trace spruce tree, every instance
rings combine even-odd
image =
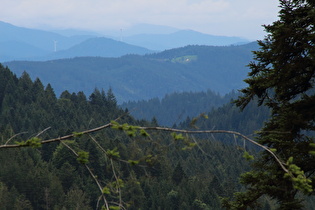
[[[244,209],[255,205],[259,198],[266,195],[275,200],[279,204],[278,209],[299,209],[303,208],[301,196],[297,196],[299,191],[312,196],[315,185],[315,157],[309,153],[315,149],[310,146],[314,141],[315,119],[315,96],[314,92],[315,66],[315,0],[280,0],[280,6],[279,19],[270,25],[264,26],[267,34],[264,40],[258,41],[260,49],[254,52],[254,61],[249,64],[251,71],[245,81],[249,86],[240,91],[244,94],[235,103],[243,109],[251,101],[258,99],[258,105],[263,105],[271,108],[271,116],[258,135],[257,139],[259,143],[272,148],[285,164],[290,173],[286,173],[269,153],[265,151],[253,162],[253,171],[241,175],[241,182],[247,187],[247,191],[235,194],[234,200],[229,202],[223,201],[226,207],[234,209]]]

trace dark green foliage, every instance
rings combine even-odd
[[[138,119],[151,120],[154,116],[159,124],[166,126],[172,126],[181,122],[188,117],[192,118],[198,116],[200,113],[209,112],[214,108],[216,108],[231,101],[232,99],[237,97],[237,94],[233,91],[230,93],[222,96],[209,90],[205,92],[190,92],[174,93],[165,95],[162,99],[155,98],[148,100],[137,101],[132,101],[126,102],[119,106],[129,109],[131,115]]]
[[[0,201],[6,206],[18,208],[22,206],[31,209],[71,209],[75,208],[86,209],[95,209],[101,193],[85,166],[89,166],[91,170],[102,185],[103,194],[111,201],[115,202],[119,201],[120,191],[122,200],[128,209],[220,209],[220,196],[232,196],[233,191],[241,189],[237,179],[238,175],[248,169],[247,163],[242,156],[244,150],[237,150],[235,146],[226,145],[214,140],[211,136],[201,136],[196,140],[187,135],[165,133],[161,132],[142,130],[140,126],[158,126],[156,120],[149,122],[135,120],[124,111],[117,107],[116,100],[110,89],[108,92],[96,89],[88,98],[83,92],[73,93],[65,91],[57,99],[51,86],[44,87],[39,80],[32,81],[25,72],[21,78],[17,78],[7,69],[1,66],[0,71],[8,81],[2,83],[1,77],[0,84],[6,84],[2,89],[3,96],[0,102],[0,123],[1,144],[19,142],[26,144],[37,143],[42,140],[70,134],[74,135],[71,140],[45,145],[39,148],[1,149],[0,154],[0,193]],[[263,111],[253,111],[254,115],[241,116],[230,104],[209,113],[209,119],[200,116],[194,125],[201,128],[212,127],[221,123],[236,129],[248,124],[258,117],[258,121],[264,118]],[[100,149],[89,136],[83,135],[82,131],[102,125],[111,122],[113,128],[90,134],[105,150]],[[229,116],[235,117],[243,123],[238,123],[228,120]],[[23,131],[28,131],[19,135],[7,142],[13,135]],[[79,157],[77,157],[67,147],[72,148]],[[225,113],[222,118],[218,117],[220,113]],[[117,180],[113,174],[114,169]],[[112,204],[112,208],[118,207]],[[224,139],[219,136],[218,140]],[[100,209],[103,204],[101,200]]]
[[[65,196],[64,206],[63,207],[67,209],[81,209],[92,210],[93,208],[89,206],[89,200],[85,192],[84,192],[76,187],[75,187],[68,191],[68,192]]]
[[[30,146],[34,148],[39,147],[41,146],[41,142],[40,144],[41,139],[37,137],[34,137],[25,141],[19,142],[15,142],[19,145],[24,146]]]
[[[201,117],[195,119],[197,119],[195,123],[192,128],[192,121],[189,117],[186,120],[179,124],[179,127],[194,129],[207,130],[211,129],[216,130],[229,130],[236,131],[242,133],[246,135],[252,135],[262,127],[264,123],[270,116],[270,110],[266,107],[257,107],[255,103],[256,102],[252,102],[242,111],[232,103],[228,103],[220,107],[212,109],[212,111],[207,114],[207,118]],[[219,134],[214,136],[224,142],[228,142],[240,147],[251,147],[254,146],[245,142],[241,141],[235,137],[229,135],[223,134]]]
[[[248,163],[243,157],[245,150],[245,157],[256,160],[261,160],[255,151],[249,149],[249,145],[232,136],[222,135],[201,135],[193,137],[177,133],[172,134],[143,130],[139,126],[159,126],[155,119],[149,122],[135,120],[117,106],[116,99],[112,91],[95,90],[88,98],[83,92],[73,93],[65,90],[58,99],[51,86],[44,87],[38,79],[33,82],[25,72],[21,78],[17,78],[7,69],[1,66],[0,73],[10,81],[3,82],[0,77],[0,84],[6,84],[2,89],[0,117],[0,140],[2,145],[16,133],[23,131],[29,132],[15,137],[9,143],[18,142],[29,145],[49,138],[70,134],[75,134],[71,140],[63,141],[67,145],[55,143],[36,148],[24,148],[0,151],[0,193],[0,202],[4,201],[4,206],[24,206],[30,209],[57,209],[78,207],[82,209],[95,209],[101,192],[82,163],[90,167],[102,184],[104,195],[113,202],[119,201],[119,189],[126,208],[133,209],[221,209],[220,198],[233,196],[233,192],[242,189],[238,179],[239,174],[248,170]],[[207,115],[200,115],[177,126],[192,129],[223,129],[239,131],[245,134],[252,134],[262,126],[264,121],[271,115],[269,107],[256,108],[255,103],[249,103],[242,113],[230,103],[218,108],[213,108]],[[275,197],[279,189],[275,184],[287,182],[288,186],[285,190],[295,189],[289,178],[284,178],[284,173],[273,174],[268,172],[273,166],[264,163],[256,166],[264,169],[267,173],[253,172],[245,173],[242,177],[242,183],[259,180],[258,184],[273,185],[268,189]],[[102,150],[81,131],[111,122],[113,129],[107,129],[90,135],[106,150]],[[307,164],[301,165],[298,158],[294,158],[292,162],[288,162],[290,169],[297,177],[296,184],[301,186],[305,180],[299,177],[301,170],[305,170]],[[261,196],[260,189],[245,195],[238,193],[238,199],[253,207],[255,203],[248,203],[250,199]],[[296,154],[307,147],[307,153],[315,150],[307,144],[301,144],[292,153]],[[275,205],[269,199],[263,198],[256,203],[266,207]],[[296,103],[297,107],[302,108],[312,115],[312,109],[305,108],[304,103]],[[293,119],[304,119],[300,116],[291,112]],[[80,157],[76,157],[66,146],[70,146]],[[113,176],[113,167],[116,173],[117,179]],[[273,134],[274,139],[281,134]],[[276,147],[276,152],[282,150]],[[283,192],[282,197],[288,196]],[[314,202],[310,199],[310,205]],[[227,204],[228,200],[222,200]]]
[[[315,111],[314,107],[315,101],[314,89],[315,69],[314,61],[315,57],[315,29],[314,25],[315,19],[315,2],[304,0],[280,0],[279,20],[264,27],[268,33],[265,39],[259,42],[260,50],[254,52],[255,61],[249,64],[250,69],[249,78],[245,80],[250,86],[242,90],[243,95],[236,101],[237,105],[244,109],[252,99],[258,99],[260,105],[265,105],[271,109],[271,118],[264,126],[258,136],[258,142],[272,148],[276,149],[276,153],[286,165],[288,172],[283,171],[275,161],[265,151],[253,164],[254,170],[242,176],[242,181],[249,189],[245,192],[236,194],[235,201],[227,204],[227,206],[242,209],[255,203],[259,197],[266,195],[278,202],[280,209],[303,209],[302,196],[297,192],[299,191],[307,195],[314,195],[314,186],[315,158],[308,153],[313,150],[309,143],[314,143],[315,117]]]
[[[80,151],[79,150],[78,155],[77,161],[82,164],[85,164],[89,162],[88,158],[89,160],[89,153],[84,151]]]
[[[49,144],[35,150],[28,148],[17,150],[1,150],[0,154],[1,164],[0,181],[4,184],[2,189],[5,195],[10,197],[7,205],[11,207],[22,205],[27,209],[29,204],[30,209],[43,209],[51,208],[60,209],[64,206],[71,209],[69,202],[75,194],[70,190],[77,186],[76,192],[82,197],[82,205],[95,206],[98,195],[93,181],[88,181],[89,174],[81,167],[79,163],[95,165],[95,172],[100,178],[104,177],[104,160],[97,149],[96,152],[91,145],[86,143],[87,139],[82,136],[80,130],[95,127],[125,114],[123,111],[117,108],[114,96],[109,92],[109,97],[104,93],[98,104],[88,101],[82,92],[69,94],[66,90],[58,100],[51,86],[44,87],[39,79],[32,81],[26,72],[19,79],[7,69],[0,65],[0,82],[1,86],[0,95],[0,124],[1,144],[17,142],[18,145],[36,147],[41,146],[41,140],[68,134],[75,133],[76,142],[65,142],[77,151],[78,157],[75,157],[64,145]],[[15,196],[18,200],[10,201],[12,194],[10,189],[18,190]],[[86,148],[94,154],[89,155],[77,148]],[[7,140],[19,132],[23,132],[9,141]],[[99,90],[95,90],[95,94],[99,94]],[[75,198],[72,202],[80,198]]]
[[[177,186],[184,178],[187,178],[187,176],[184,171],[180,163],[178,163],[174,170],[172,175],[172,179]]]

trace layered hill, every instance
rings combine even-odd
[[[0,39],[0,61],[8,60],[27,59],[32,59],[41,56],[47,55],[55,50],[55,40],[58,44],[58,50],[67,49],[75,45],[80,43],[85,40],[92,37],[87,35],[67,37],[61,35],[57,33],[46,31],[21,27],[15,26],[11,24],[0,21],[0,32],[1,30]]]
[[[149,50],[142,47],[135,46],[108,38],[89,35],[64,36],[57,33],[46,31],[19,27],[0,21],[0,62],[15,60],[33,60],[42,61],[60,58],[71,58],[81,56],[94,56],[113,57],[117,57],[128,54],[144,54],[152,51]]]
[[[118,57],[129,54],[135,54],[142,55],[153,52],[151,50],[122,42],[114,40],[109,38],[101,37],[92,38],[87,40],[68,49],[49,54],[48,56],[41,58],[44,60],[60,59],[65,58],[69,58],[89,56],[94,57],[92,56],[107,57]]]
[[[168,49],[187,46],[188,45],[214,45],[218,46],[236,44],[242,42],[246,42],[246,40],[236,37],[213,36],[208,34],[203,34],[195,31],[187,30],[178,30],[174,29],[170,30],[166,33],[162,26],[156,26],[146,25],[134,31],[140,34],[132,34],[121,36],[114,35],[106,34],[98,34],[94,32],[85,31],[67,30],[60,31],[59,33],[48,31],[27,28],[15,26],[11,24],[0,21],[0,62],[16,60],[30,60],[43,61],[64,58],[71,58],[83,56],[118,57],[129,54],[136,54],[143,55],[155,51],[161,51]],[[144,31],[140,33],[140,29]]]
[[[221,46],[236,45],[248,43],[249,41],[245,39],[238,37],[216,36],[202,33],[191,30],[181,30],[168,34],[139,34],[131,36],[124,38],[124,41],[131,44],[145,47],[149,49],[161,51],[167,49],[182,47],[188,45],[202,45]]]
[[[189,46],[165,51],[158,53],[143,56],[135,55],[129,55],[116,58],[92,57],[79,57],[75,58],[54,60],[42,62],[26,61],[18,61],[3,63],[19,76],[24,71],[28,72],[32,78],[38,77],[45,83],[51,83],[55,88],[56,93],[59,94],[66,89],[72,92],[84,91],[88,94],[92,92],[95,88],[104,89],[112,88],[119,102],[131,100],[137,100],[148,99],[156,97],[162,97],[167,93],[187,91],[201,91],[209,89],[222,94],[244,87],[243,79],[245,79],[248,70],[245,66],[252,60],[252,55],[251,51],[257,49],[257,43],[251,43],[246,45],[221,47],[205,46]]]

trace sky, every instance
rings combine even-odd
[[[275,0],[0,0],[1,9],[0,20],[17,26],[41,29],[68,29],[93,30],[101,33],[110,30],[114,31],[125,30],[138,24],[149,24],[170,26],[180,29],[189,29],[213,35],[236,36],[252,40],[263,39],[265,34],[262,25],[271,23],[277,19],[279,2]]]

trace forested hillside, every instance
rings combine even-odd
[[[118,41],[108,38],[103,37],[94,38],[88,39],[68,49],[52,53],[47,56],[39,58],[42,60],[46,60],[61,59],[79,57],[89,56],[106,57],[119,57],[124,55],[131,54],[143,55],[148,53],[152,53],[153,51],[145,48],[133,45]]]
[[[144,56],[130,55],[117,58],[87,57],[81,57],[70,59],[53,60],[44,62],[39,62],[17,61],[5,63],[13,72],[20,76],[24,71],[28,72],[32,79],[39,77],[45,85],[49,83],[53,85],[56,93],[59,96],[64,89],[70,92],[77,92],[82,91],[87,94],[91,94],[95,87],[102,89],[112,88],[119,103],[123,102],[139,100],[145,100],[157,97],[162,97],[172,92],[195,91],[205,91],[209,89],[220,94],[225,94],[244,87],[244,80],[248,71],[246,66],[252,58],[251,51],[257,48],[257,43],[251,43],[246,45],[236,46],[217,47],[211,46],[189,46]]]
[[[233,91],[230,93],[223,96],[210,90],[206,91],[198,92],[190,92],[174,93],[168,94],[161,99],[157,98],[147,100],[135,101],[129,101],[120,105],[120,107],[128,109],[131,115],[138,119],[152,120],[154,117],[160,125],[167,126],[172,126],[186,120],[187,117],[192,118],[197,116],[202,113],[208,113],[213,109],[228,103],[232,101],[231,100],[236,98],[238,94]]]
[[[180,128],[196,129],[205,130],[211,129],[220,130],[228,130],[237,131],[247,135],[253,135],[254,131],[258,131],[262,127],[264,122],[270,117],[270,110],[265,107],[257,107],[254,102],[249,105],[242,111],[232,102],[238,97],[238,93],[234,92],[221,96],[209,90],[206,92],[188,92],[168,94],[160,100],[161,99],[156,98],[145,101],[146,100],[129,102],[120,105],[123,109],[127,109],[136,119],[155,120],[161,125],[170,127],[173,126]],[[226,137],[220,138],[220,141],[231,140],[230,136],[222,135]]]
[[[269,109],[265,107],[257,107],[254,102],[250,103],[242,112],[234,103],[230,102],[217,108],[213,108],[210,112],[205,113],[207,116],[207,118],[201,117],[196,116],[195,119],[197,119],[196,123],[192,125],[193,118],[188,118],[184,121],[179,124],[179,127],[191,127],[196,129],[205,130],[210,129],[221,130],[225,130],[236,131],[252,137],[254,137],[256,132],[260,130],[260,129],[269,118],[271,113]],[[227,141],[231,143],[231,137],[225,134],[220,134],[215,136],[222,142],[226,142]],[[248,146],[252,148],[253,145],[243,142]]]
[[[150,132],[150,138],[126,134],[109,128],[86,136],[79,133],[84,130],[105,124],[120,117],[116,122],[138,125],[156,126],[155,122],[136,121],[122,110],[117,107],[115,97],[110,90],[106,92],[96,90],[87,98],[83,92],[73,93],[65,91],[57,98],[51,85],[44,86],[39,79],[32,81],[26,72],[19,79],[7,68],[0,66],[0,116],[1,122],[0,133],[1,137],[0,158],[0,201],[2,209],[82,209],[95,209],[104,204],[101,200],[98,205],[98,199],[101,194],[94,179],[99,180],[110,206],[123,205],[129,209],[193,209],[220,208],[219,196],[229,196],[240,187],[236,180],[239,174],[247,168],[247,164],[242,157],[243,151],[239,150],[233,145],[226,145],[214,140],[209,136],[197,141],[202,151],[190,144],[188,139],[184,141],[180,140],[174,141],[169,133]],[[56,142],[40,145],[42,140],[60,136],[72,134],[70,140]],[[20,148],[6,148],[12,144],[19,144]],[[93,176],[88,172],[87,166],[92,170]],[[73,153],[79,154],[77,159]],[[190,146],[186,147],[187,142]]]
[[[197,136],[184,136],[155,130],[137,133],[137,128],[129,125],[146,126],[157,126],[156,122],[134,120],[126,111],[118,108],[116,99],[111,90],[105,91],[95,90],[88,98],[83,92],[73,93],[64,90],[59,99],[50,85],[44,86],[39,79],[32,81],[26,72],[19,79],[7,68],[0,66],[0,136],[0,202],[2,209],[91,209],[99,209],[105,204],[101,196],[105,195],[107,203],[111,208],[148,209],[221,209],[220,197],[230,197],[236,191],[241,189],[238,179],[240,173],[249,170],[248,163],[243,157],[245,151],[255,154],[254,147],[242,140],[227,134],[204,134]],[[238,131],[250,136],[258,129],[269,116],[269,110],[265,108],[258,109],[253,102],[242,112],[230,103],[210,111],[207,119],[200,117],[187,120],[177,126],[188,130],[221,129]],[[106,129],[84,135],[82,131],[104,125],[114,119],[117,123]],[[273,209],[276,205],[269,199],[263,198],[257,201],[263,209]],[[40,144],[43,140],[57,138],[51,143]],[[309,208],[314,201],[310,200],[304,205]],[[71,135],[67,140],[59,140],[65,135]],[[9,148],[16,144],[19,148]]]

